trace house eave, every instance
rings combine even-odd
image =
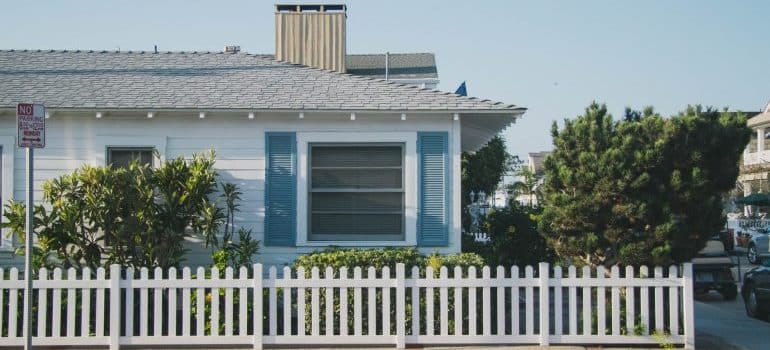
[[[482,147],[495,136],[522,117],[527,109],[522,107],[508,113],[467,113],[461,115],[461,147],[463,152],[474,152]]]
[[[251,119],[258,118],[260,114],[285,115],[295,114],[298,119],[315,115],[346,114],[361,116],[372,115],[380,115],[392,116],[394,121],[399,121],[405,118],[435,116],[451,118],[457,115],[460,126],[461,148],[463,152],[474,152],[483,146],[496,135],[512,124],[524,114],[527,109],[523,107],[512,107],[507,109],[485,110],[451,109],[325,109],[299,108],[273,109],[245,108],[153,108],[149,106],[140,108],[61,107],[47,108],[47,114],[55,118],[57,114],[74,115],[91,115],[97,118],[103,116],[120,117],[127,116],[131,117],[152,115],[161,117],[165,114],[176,115],[188,115],[195,118],[199,118],[201,114],[208,116],[237,116]],[[0,115],[10,116],[15,115],[15,107],[0,107]]]
[[[504,109],[476,110],[470,109],[380,109],[369,109],[365,108],[357,109],[327,109],[305,108],[273,108],[269,109],[255,108],[209,108],[205,107],[165,108],[155,108],[151,106],[144,107],[119,108],[111,107],[47,107],[46,110],[53,113],[58,112],[79,113],[77,112],[92,113],[97,111],[105,113],[132,113],[145,114],[149,111],[160,113],[197,113],[201,111],[229,113],[247,113],[251,112],[260,113],[297,113],[301,112],[308,113],[389,113],[399,114],[403,113],[410,114],[443,114],[482,115],[522,115],[527,108],[521,107],[515,107]],[[1,114],[15,113],[15,106],[2,106],[0,109]]]

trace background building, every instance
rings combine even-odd
[[[770,173],[770,103],[768,103],[761,113],[753,112],[749,112],[748,115],[754,115],[748,121],[748,126],[754,130],[749,143],[744,151],[740,168],[740,173],[737,186],[739,191],[745,196],[755,193],[770,193],[770,184],[768,181],[768,173]],[[748,215],[749,206],[746,206],[746,211],[743,213]]]

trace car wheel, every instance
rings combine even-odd
[[[759,260],[756,245],[752,243],[752,244],[749,245],[747,252],[747,258],[749,262],[750,263],[755,265],[759,263]]]
[[[761,305],[759,300],[757,296],[756,289],[749,285],[748,289],[747,296],[745,300],[745,307],[747,315],[750,317],[764,320],[767,319],[767,311],[765,307]]]

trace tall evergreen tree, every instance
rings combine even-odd
[[[544,201],[540,229],[546,236],[549,244],[561,258],[577,264],[602,265],[619,264],[623,265],[666,264],[687,261],[697,254],[709,237],[724,225],[721,196],[733,187],[738,174],[738,160],[750,137],[750,130],[743,115],[694,106],[670,118],[663,118],[649,107],[642,112],[627,110],[624,120],[614,121],[604,105],[593,103],[576,120],[566,120],[562,131],[554,124],[552,128],[554,151],[545,161]]]
[[[482,191],[488,194],[493,193],[505,174],[511,171],[514,166],[518,164],[518,157],[510,155],[507,151],[504,139],[499,134],[492,139],[483,147],[474,153],[462,153],[462,169],[461,177],[463,193],[463,198],[467,198],[469,190],[476,192]]]

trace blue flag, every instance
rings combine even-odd
[[[463,96],[467,96],[466,84],[465,81],[456,89],[455,94],[457,94]]]

